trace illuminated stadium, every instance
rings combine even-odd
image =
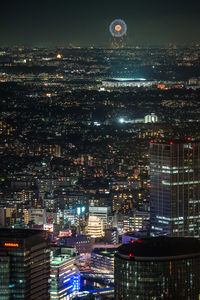
[[[107,87],[111,88],[111,87],[115,88],[126,87],[147,87],[151,86],[155,84],[155,81],[148,81],[144,78],[130,78],[117,77],[102,81],[102,83],[103,87]]]

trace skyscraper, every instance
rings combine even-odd
[[[19,229],[15,229],[0,228],[0,262],[1,266],[0,271],[0,298],[5,300],[14,299],[34,300],[38,299],[43,300],[50,300],[49,291],[50,265],[50,256],[47,242],[44,231]]]
[[[187,236],[200,237],[200,142],[192,142],[189,137],[186,141],[172,141],[158,142],[151,139],[150,148],[150,159],[151,181],[150,206],[150,214],[151,232],[153,236],[158,235],[181,236]]]
[[[119,247],[115,257],[114,275],[115,283],[115,300],[130,300],[134,299],[145,300],[163,299],[184,300],[199,300],[200,294],[200,240],[193,238],[154,237],[156,238],[142,239],[129,244],[125,244]]]

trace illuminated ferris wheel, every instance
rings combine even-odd
[[[126,34],[127,30],[127,26],[125,22],[121,19],[117,19],[115,20],[110,24],[109,29],[112,36],[115,37],[121,38],[122,37]]]
[[[124,20],[120,19],[115,19],[117,20],[112,21],[109,27],[109,30],[112,36],[112,40],[111,43],[113,48],[124,48],[126,45],[126,40],[127,26]]]

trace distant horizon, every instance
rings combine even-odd
[[[2,13],[0,21],[0,45],[29,45],[37,47],[55,47],[61,45],[78,45],[86,47],[93,45],[96,47],[108,47],[111,36],[109,30],[109,26],[114,19],[123,19],[127,25],[128,44],[133,45],[144,45],[183,44],[198,43],[200,35],[200,3],[193,0],[189,2],[185,0],[169,0],[163,4],[160,0],[136,2],[131,0],[126,0],[122,2],[118,0],[103,0],[99,2],[91,0],[79,0],[69,1],[61,0],[57,3],[53,1],[42,0],[38,1],[15,1],[7,0],[2,3]]]
[[[199,42],[183,43],[173,43],[153,44],[144,44],[128,45],[124,47],[112,47],[108,45],[69,45],[71,44],[65,45],[61,44],[53,45],[46,45],[26,44],[27,43],[21,44],[10,44],[0,45],[0,49],[11,48],[19,48],[30,49],[34,48],[39,49],[101,49],[122,50],[128,49],[147,48],[170,48],[170,47],[175,49],[180,47],[200,47],[200,40]]]

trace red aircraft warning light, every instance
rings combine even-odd
[[[173,145],[175,143],[172,141],[170,141],[170,145]]]

